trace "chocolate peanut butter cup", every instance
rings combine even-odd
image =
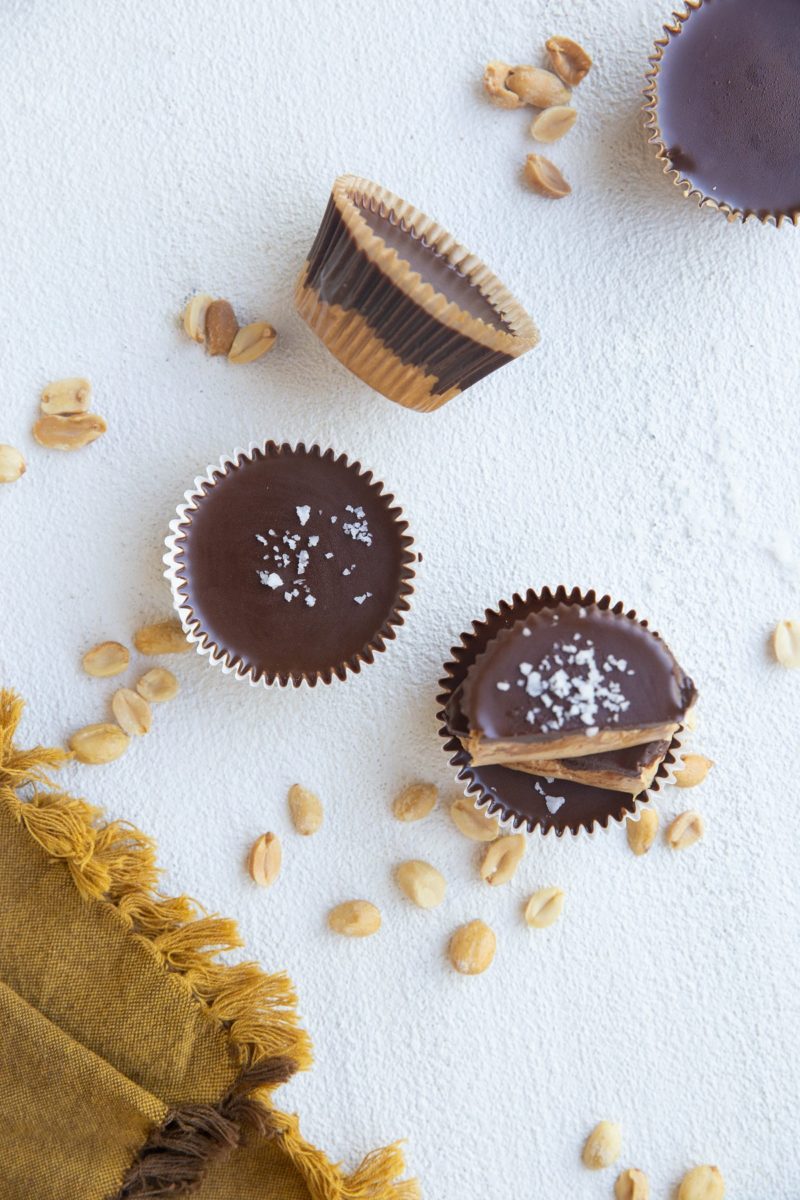
[[[666,25],[651,57],[645,108],[647,129],[665,170],[685,195],[724,213],[731,220],[752,218],[777,224],[800,221],[800,143],[797,132],[800,109],[800,0],[686,0],[686,6]]]
[[[195,481],[170,528],[165,561],[177,611],[188,639],[222,669],[255,684],[310,685],[358,671],[393,639],[409,607],[415,557],[400,508],[370,472],[331,450],[267,442],[248,451],[237,450]]]
[[[493,371],[535,347],[539,334],[527,313],[485,265],[430,218],[394,194],[365,179],[345,175],[336,180],[324,218],[295,289],[297,310],[334,356],[363,381],[395,402],[420,411],[433,411]]]
[[[625,622],[630,625],[634,637],[625,639],[628,660],[618,657],[610,647],[602,646],[601,662],[594,653],[583,667],[592,677],[589,690],[577,676],[571,681],[567,667],[552,660],[546,669],[552,682],[550,702],[558,703],[558,691],[580,698],[579,709],[591,690],[593,704],[608,688],[592,678],[598,673],[609,683],[619,683],[615,676],[623,672],[625,681],[635,680],[640,663],[646,664],[638,682],[646,688],[654,662],[650,642],[663,643],[634,612],[605,596],[598,599],[596,593],[561,587],[517,595],[485,614],[453,650],[440,685],[440,732],[458,776],[477,805],[514,827],[561,835],[619,822],[636,812],[669,777],[682,734],[680,721],[670,738],[648,738],[644,730],[637,745],[540,762],[540,774],[531,761],[514,768],[506,762],[476,763],[468,750],[471,728],[470,677],[489,648],[523,628],[530,619],[542,629],[564,619],[565,638],[559,639],[558,655],[566,642],[569,657],[576,646],[575,631],[601,649],[596,627],[617,633]],[[678,688],[668,712],[681,717],[695,700],[695,690],[667,650],[665,657],[656,654],[658,686],[674,682]],[[494,681],[496,695],[507,698],[514,690],[527,697],[521,707],[523,717],[547,690],[534,685],[535,697],[528,694],[527,680],[543,661],[521,663],[523,684],[517,687],[517,677],[503,674]],[[578,720],[589,730],[590,713],[581,709]],[[619,689],[612,688],[616,701],[628,699]],[[558,779],[550,771],[560,766],[564,770]],[[595,618],[588,632],[583,620]]]

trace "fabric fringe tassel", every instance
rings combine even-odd
[[[300,1135],[298,1117],[271,1109],[271,1091],[298,1070],[309,1069],[312,1060],[309,1036],[298,1025],[295,994],[285,973],[266,975],[256,963],[227,964],[216,960],[220,953],[243,946],[235,921],[205,914],[188,896],[169,897],[158,893],[155,842],[125,821],[102,822],[102,810],[54,788],[48,774],[71,758],[64,750],[36,746],[28,750],[18,750],[14,741],[25,703],[10,690],[0,690],[0,801],[50,858],[64,862],[81,897],[112,904],[135,937],[188,989],[210,1018],[224,1027],[242,1070],[221,1104],[188,1106],[174,1111],[150,1137],[128,1173],[118,1200],[139,1200],[187,1193],[197,1186],[210,1160],[235,1149],[247,1131],[276,1138],[303,1178],[313,1200],[418,1200],[420,1193],[416,1180],[397,1181],[405,1166],[399,1144],[372,1152],[350,1176]]]

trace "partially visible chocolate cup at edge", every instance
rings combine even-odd
[[[535,347],[539,334],[529,315],[487,267],[428,216],[391,192],[365,179],[349,175],[337,178],[319,231],[298,280],[295,298],[298,312],[335,357],[364,382],[396,403],[424,412],[435,410],[484,377]]]
[[[319,447],[268,442],[226,456],[196,479],[170,528],[164,560],[176,610],[190,642],[225,672],[255,684],[313,685],[358,672],[394,639],[408,609],[416,560],[406,522],[392,495],[358,463]]]
[[[611,824],[619,824],[641,811],[663,784],[670,781],[684,735],[680,729],[673,738],[650,788],[635,795],[560,779],[537,789],[532,774],[500,765],[475,766],[458,733],[461,716],[459,694],[469,669],[498,633],[531,615],[566,604],[591,606],[621,614],[647,628],[647,622],[606,595],[599,599],[595,592],[561,586],[555,589],[529,590],[522,596],[515,594],[510,601],[502,601],[496,610],[487,610],[482,620],[473,622],[472,631],[462,634],[460,645],[452,648],[450,661],[446,662],[438,696],[440,732],[450,763],[457,768],[457,779],[465,784],[465,794],[473,796],[476,806],[516,830],[524,827],[531,833],[538,829],[542,834],[593,833],[596,827],[605,829]],[[557,794],[558,806],[547,804]]]
[[[673,13],[651,55],[645,94],[645,121],[649,139],[664,170],[683,195],[725,215],[729,221],[800,224],[800,156],[797,151],[797,111],[800,104],[800,13],[794,0],[686,0],[682,10]]]

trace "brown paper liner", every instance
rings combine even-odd
[[[656,157],[663,165],[663,171],[681,191],[685,198],[696,201],[699,206],[719,211],[732,223],[740,220],[744,223],[754,220],[764,224],[773,224],[780,228],[785,221],[797,226],[800,222],[800,211],[786,212],[758,212],[748,209],[743,210],[706,194],[701,190],[672,163],[658,123],[658,78],[664,53],[675,37],[679,36],[683,25],[691,16],[692,12],[702,7],[705,0],[685,0],[684,8],[673,13],[673,21],[663,24],[664,36],[655,41],[653,53],[649,58],[650,68],[646,73],[648,83],[643,93],[646,98],[644,106],[645,122],[649,143],[656,147]]]
[[[410,606],[408,597],[412,594],[416,554],[412,552],[413,540],[408,534],[408,525],[393,495],[358,462],[350,462],[345,454],[338,455],[331,449],[323,450],[317,445],[292,444],[267,441],[222,457],[218,464],[207,467],[205,475],[197,478],[177,511],[177,518],[170,523],[170,534],[166,540],[168,551],[163,560],[166,566],[165,575],[171,586],[174,605],[188,641],[225,673],[230,673],[255,685],[314,686],[320,681],[328,685],[334,676],[343,681],[349,672],[358,673],[364,663],[373,663],[375,654],[385,651],[387,641],[394,640]],[[222,476],[257,457],[272,458],[287,455],[300,455],[336,463],[368,485],[374,503],[378,504],[391,523],[400,549],[396,597],[392,607],[373,634],[357,652],[332,665],[313,672],[271,670],[267,664],[248,662],[213,640],[194,611],[187,596],[183,557],[183,542],[192,514]]]
[[[363,178],[347,175],[337,179],[321,226],[299,278],[295,296],[297,310],[335,357],[368,385],[399,404],[421,411],[433,411],[480,379],[536,346],[539,334],[528,314],[486,265],[425,214],[387,190]],[[506,325],[500,329],[463,310],[428,283],[371,229],[356,203],[366,201],[383,216],[391,213],[474,285]]]
[[[680,741],[680,732],[674,737],[650,788],[635,795],[554,779],[549,788],[566,798],[566,803],[553,814],[547,809],[545,799],[534,791],[531,774],[502,766],[473,766],[470,756],[451,726],[451,713],[457,699],[456,695],[476,659],[500,631],[535,613],[564,604],[594,606],[626,616],[648,629],[648,622],[606,595],[598,599],[595,591],[560,586],[553,590],[545,587],[540,593],[530,588],[523,597],[516,593],[510,601],[501,601],[496,610],[487,609],[483,620],[473,622],[472,632],[462,634],[460,645],[453,647],[451,660],[444,665],[445,676],[440,680],[439,708],[440,734],[452,765],[458,768],[456,779],[465,782],[465,794],[474,797],[476,806],[518,830],[524,825],[531,834],[537,828],[545,835],[553,831],[559,838],[568,831],[577,836],[582,831],[593,833],[596,825],[604,829],[611,823],[619,824],[638,811],[669,778]]]

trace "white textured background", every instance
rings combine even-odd
[[[694,1162],[719,1162],[735,1200],[798,1197],[798,677],[771,663],[766,640],[774,621],[800,608],[798,232],[735,226],[690,207],[659,173],[640,132],[639,97],[648,50],[668,7],[655,0],[490,3],[476,0],[289,0],[120,5],[5,1],[0,48],[2,290],[0,440],[20,444],[30,463],[24,481],[0,494],[0,677],[30,698],[27,735],[56,743],[81,724],[103,718],[114,684],[81,675],[82,651],[170,611],[160,560],[167,520],[198,469],[250,438],[319,439],[364,460],[398,493],[424,558],[412,615],[398,643],[361,677],[311,693],[241,687],[193,655],[176,661],[184,691],[122,762],[105,768],[70,768],[67,783],[158,836],[169,883],[240,919],[253,955],[292,972],[316,1047],[316,1070],[289,1085],[282,1099],[302,1112],[305,1133],[351,1163],[370,1147],[403,1134],[429,1200],[609,1198],[613,1175],[584,1172],[578,1154],[586,1131],[603,1116],[624,1124],[623,1164],[647,1169],[658,1200]],[[514,885],[493,893],[477,879],[473,852],[441,811],[416,827],[393,823],[387,808],[397,788],[420,776],[454,789],[433,725],[436,677],[454,639],[483,608],[518,588],[562,581],[609,589],[662,628],[701,689],[699,748],[719,762],[701,791],[665,795],[664,817],[696,803],[708,821],[706,842],[681,856],[659,844],[644,861],[629,854],[621,831],[571,845],[532,842]],[[542,347],[430,417],[408,412],[371,393],[330,358],[291,310],[292,285],[336,176],[346,170],[373,177],[430,212],[494,267],[541,324]],[[481,99],[479,79],[488,57],[531,62],[554,31],[585,41],[598,65],[578,94],[577,130],[551,152],[575,186],[570,200],[546,203],[520,183],[530,114],[496,111]],[[243,318],[268,317],[281,331],[277,351],[251,368],[209,360],[176,330],[175,317],[192,288],[230,296]],[[43,383],[69,373],[89,374],[109,435],[75,456],[41,450],[29,436]],[[500,949],[488,975],[466,980],[448,970],[443,951],[453,926],[477,915],[494,925]],[[433,914],[414,910],[394,892],[391,865],[417,855],[440,865],[451,884],[446,904]],[[381,935],[360,944],[334,939],[324,928],[329,905],[362,894],[384,911]],[[252,838],[269,827],[285,837],[285,872],[269,894],[250,885],[241,862]],[[287,786],[298,778],[325,798],[326,827],[311,841],[292,835],[284,803]],[[555,882],[568,893],[564,919],[545,933],[526,929],[519,908],[532,888]]]

